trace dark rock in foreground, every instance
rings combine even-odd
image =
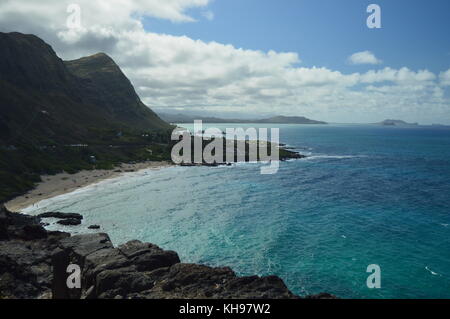
[[[262,298],[301,298],[291,293],[280,278],[274,276],[260,277],[256,276],[239,277],[229,268],[214,268],[202,265],[181,263],[176,252],[164,250],[155,245],[134,240],[115,248],[112,244],[107,234],[101,233],[72,236],[68,233],[46,231],[39,223],[39,218],[8,212],[1,204],[0,209],[0,298],[60,298],[64,299],[93,298],[147,298],[151,299],[168,298],[241,298],[245,299]],[[67,268],[69,264],[79,265],[81,272],[81,288],[68,289],[67,282],[69,274]],[[334,298],[326,293],[309,298]]]
[[[51,260],[52,251],[57,248],[59,241],[63,238],[70,236],[70,234],[58,232],[49,232],[39,225],[39,218],[9,212],[0,204],[0,298],[51,298],[51,285],[52,281]]]

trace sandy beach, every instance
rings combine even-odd
[[[4,205],[12,212],[19,212],[23,209],[45,199],[51,198],[59,195],[71,192],[75,190],[98,182],[107,179],[116,177],[130,172],[134,172],[145,169],[156,169],[174,165],[168,162],[141,162],[143,163],[129,164],[123,164],[111,170],[92,170],[88,171],[84,170],[74,174],[62,173],[54,175],[45,175],[41,176],[42,181],[34,189],[23,195],[15,198]]]

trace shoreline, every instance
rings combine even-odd
[[[24,209],[46,199],[69,193],[81,188],[97,183],[101,181],[117,177],[127,173],[140,171],[146,169],[157,169],[165,167],[178,166],[168,161],[147,161],[130,164],[128,163],[123,163],[109,170],[102,170],[98,169],[90,170],[82,170],[74,174],[70,174],[65,172],[54,175],[41,175],[41,182],[37,183],[33,189],[8,201],[4,204],[7,209],[12,212],[20,212]],[[285,154],[280,154],[279,161],[285,161],[289,159],[301,159],[306,157],[298,152],[286,149],[284,144],[280,143],[277,148]],[[217,164],[208,164],[204,163],[198,164],[182,164],[179,166],[200,166],[213,167],[225,165],[229,166],[236,162],[229,163],[226,162]]]
[[[67,232],[49,231],[42,226],[39,217],[13,213],[0,204],[0,255],[4,272],[0,281],[0,299],[246,299],[250,300],[261,299],[337,299],[334,295],[323,293],[301,297],[292,293],[280,277],[273,275],[240,277],[229,267],[211,267],[200,264],[182,263],[177,252],[163,249],[154,244],[133,240],[115,247],[106,233],[97,233],[73,235]],[[83,284],[78,287],[69,288],[67,284],[67,271],[69,264],[74,262],[83,266],[79,269],[80,280]]]
[[[69,193],[76,190],[99,182],[105,180],[117,177],[128,173],[135,172],[146,169],[158,169],[175,165],[166,161],[150,161],[148,162],[142,162],[134,164],[121,164],[110,170],[83,170],[74,174],[62,173],[54,175],[41,175],[42,181],[37,184],[35,188],[24,194],[14,198],[4,204],[7,209],[12,212],[18,212],[43,200],[55,197],[60,195]]]

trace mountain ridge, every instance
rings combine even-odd
[[[62,172],[75,172],[82,169],[103,168],[112,168],[120,162],[154,160],[166,160],[170,158],[169,141],[173,127],[161,119],[142,102],[129,81],[112,58],[103,53],[70,61],[64,61],[58,57],[52,47],[37,36],[15,32],[9,33],[0,33],[0,179],[5,182],[0,185],[0,202],[21,194],[33,187],[35,183],[40,181],[40,175]],[[75,147],[75,145],[86,145],[86,147]]]
[[[93,55],[74,60],[64,62],[66,66],[71,73],[84,80],[86,86],[90,87],[93,83],[94,85],[88,98],[91,103],[103,105],[114,118],[118,117],[120,121],[128,123],[132,126],[143,129],[150,126],[149,120],[152,125],[158,129],[167,128],[167,125],[149,108],[140,99],[130,81],[124,74],[112,58],[104,53],[98,53]]]
[[[328,123],[321,121],[312,120],[302,116],[274,116],[269,118],[261,119],[227,119],[215,117],[209,117],[190,115],[192,116],[185,115],[180,113],[176,114],[171,114],[159,112],[159,116],[166,121],[170,123],[193,123],[194,120],[201,120],[205,123],[253,123],[258,124],[262,123],[269,124],[328,124]]]
[[[95,133],[89,135],[89,129],[103,126],[108,129],[122,129],[150,131],[171,128],[168,124],[161,120],[157,115],[141,102],[132,85],[112,59],[103,53],[71,61],[64,61],[58,57],[51,47],[35,35],[27,35],[16,33],[0,33],[0,90],[2,94],[0,100],[2,107],[0,116],[11,135],[25,123],[29,123],[35,118],[28,137],[38,143],[46,142],[50,135],[55,142],[81,142],[85,139],[94,137]],[[63,123],[71,128],[62,131],[59,125]],[[0,141],[4,141],[4,136],[0,135]],[[91,73],[85,70],[90,67]],[[103,66],[108,65],[107,71]]]

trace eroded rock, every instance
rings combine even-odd
[[[80,225],[81,224],[81,220],[79,219],[70,218],[68,219],[63,219],[56,222],[61,225],[72,226]]]
[[[40,224],[39,218],[9,212],[0,205],[0,287],[1,297],[14,298],[26,298],[89,299],[100,298],[117,299],[136,298],[140,299],[179,298],[239,298],[243,299],[266,298],[300,298],[290,292],[281,279],[275,276],[260,277],[256,276],[238,277],[229,267],[215,268],[202,265],[181,263],[178,254],[172,251],[166,251],[155,245],[134,240],[115,248],[108,235],[104,233],[88,234],[71,236],[67,233],[46,231]],[[69,265],[77,265],[81,271],[80,276],[81,288],[68,289],[67,282]],[[308,298],[336,298],[329,294],[319,294]]]
[[[53,212],[45,212],[47,213],[42,213],[38,215],[38,217],[43,218],[49,218],[68,219],[77,219],[82,220],[83,218],[84,217],[80,214],[76,213],[71,213]]]

